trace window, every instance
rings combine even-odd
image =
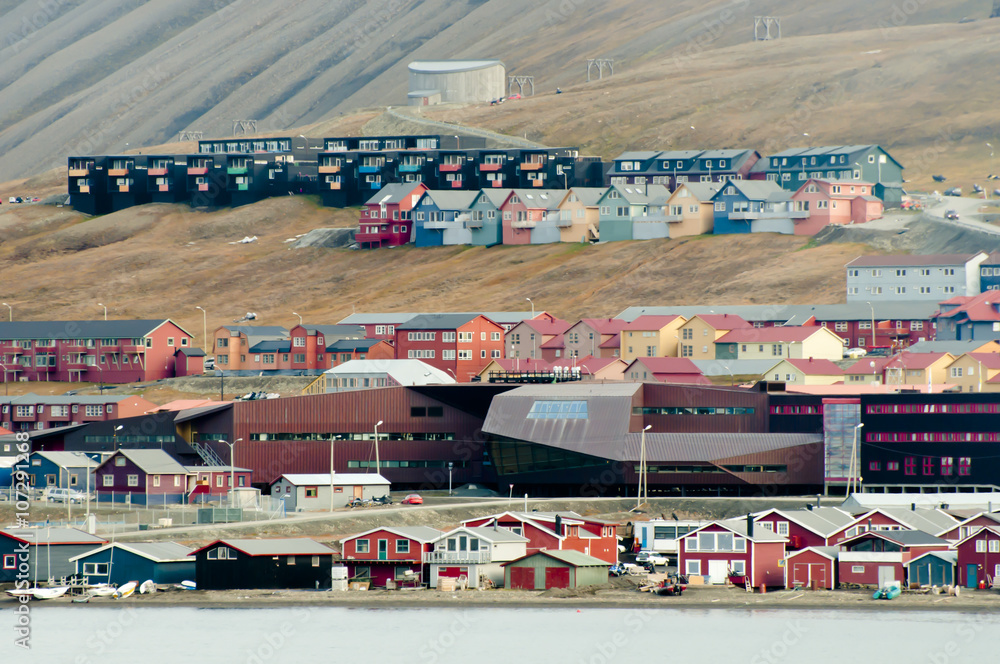
[[[358,539],[355,543],[355,550],[357,554],[365,553],[369,553],[370,550],[369,545],[369,539]]]
[[[456,332],[442,332],[442,342],[449,342],[453,343],[456,339]]]
[[[83,568],[83,572],[84,576],[106,576],[109,572],[109,563],[84,563]]]
[[[114,477],[110,474],[104,474],[103,477],[103,486],[108,487],[113,486],[114,482]]]
[[[86,405],[85,412],[86,416],[91,417],[98,417],[103,415],[103,405]]]
[[[787,536],[789,531],[789,525],[787,521],[781,521],[777,523],[777,534],[783,536]]]
[[[528,419],[588,419],[587,401],[535,401],[532,406],[527,416]]]
[[[403,554],[408,554],[410,551],[410,540],[400,539],[396,541],[396,545],[395,547],[396,553]]]
[[[209,550],[206,554],[206,560],[233,560],[237,559],[237,552],[224,546],[222,546]]]
[[[132,487],[138,486],[138,474],[129,474],[127,477],[127,486]]]
[[[3,569],[8,570],[16,568],[16,554],[5,554],[3,557]]]
[[[701,575],[701,560],[685,560],[685,573],[690,576],[692,575],[697,576]],[[695,538],[690,538],[689,542]]]
[[[915,457],[906,457],[904,461],[905,475],[910,476],[916,475],[916,461]]]
[[[305,489],[305,498],[314,498],[318,497],[318,486],[306,486]]]
[[[160,485],[160,475],[154,475],[153,478],[153,486],[155,487],[159,487]]]
[[[286,559],[286,564],[290,566],[294,566],[296,564],[296,560],[295,556],[291,555],[288,555]]]
[[[934,459],[930,457],[925,457],[922,462],[922,474],[925,476],[930,476],[934,474]]]
[[[995,553],[1000,552],[1000,540],[990,540],[988,544],[988,549],[990,553]]]
[[[316,555],[313,555],[311,561],[313,567],[319,567],[320,565],[320,556]]]
[[[942,476],[948,476],[952,475],[953,471],[953,457],[942,457],[940,460],[940,472]]]
[[[745,561],[741,560],[735,560],[730,562],[730,569],[733,575],[740,576],[745,576]]]
[[[897,461],[891,461],[887,462],[887,470],[890,471],[898,471],[899,469],[899,462]]]
[[[877,461],[871,461],[869,465],[869,470],[872,471],[880,471],[881,469],[881,462]]]
[[[959,457],[959,469],[958,476],[969,476],[971,473],[971,458],[967,457]]]
[[[987,541],[984,537],[984,539],[980,539],[976,540],[975,545],[975,549],[976,553],[987,553]]]
[[[456,360],[456,351],[453,349],[450,350],[446,349],[442,351],[442,359],[447,360]]]
[[[853,565],[852,568],[852,573],[860,574],[865,572],[865,566],[863,565]]]

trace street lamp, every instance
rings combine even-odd
[[[331,434],[330,443],[330,511],[334,511],[334,476],[335,472],[334,459],[334,441],[340,437]]]
[[[379,440],[378,427],[382,425],[384,421],[380,420],[374,425],[375,441],[376,470],[376,474],[380,474],[380,461],[378,444]]]
[[[107,321],[107,306],[102,303],[98,303],[98,306],[103,307],[104,311],[104,320]]]
[[[207,332],[207,313],[205,309],[200,306],[196,306],[195,308],[202,311],[203,315],[203,342],[202,342],[205,347],[203,350],[207,353],[209,344],[208,345]]]
[[[119,425],[114,428],[113,433],[113,451],[118,451],[117,442],[117,433],[124,428],[123,425]]]
[[[3,302],[2,305],[7,307],[9,311],[9,322],[12,322],[12,306],[5,302]]]
[[[232,507],[233,499],[235,495],[234,470],[235,468],[235,444],[244,440],[242,438],[238,438],[232,442],[222,441],[229,446],[230,450],[230,505],[228,506]]]
[[[871,312],[871,338],[869,346],[873,349],[876,345],[876,336],[875,319],[874,308],[871,301],[865,302],[869,305]]]
[[[448,463],[449,477],[449,496],[453,495],[452,494],[452,480],[453,462],[449,461]]]
[[[645,439],[646,431],[650,430],[652,425],[646,425],[641,434],[640,464],[639,483],[637,494],[637,509],[641,506],[643,498],[644,486],[648,496],[648,481],[646,478],[646,446]]]
[[[292,314],[298,317],[300,327],[303,323],[303,317],[295,312],[292,312]]]
[[[535,316],[535,310],[534,305],[532,299],[529,297],[525,299],[531,304],[531,308],[532,318],[536,317]]]

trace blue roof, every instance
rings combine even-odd
[[[291,344],[290,340],[273,340],[269,341],[263,341],[256,344],[249,349],[249,352],[253,353],[272,352],[290,352]]]

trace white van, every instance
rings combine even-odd
[[[86,501],[87,497],[85,493],[70,489],[54,487],[47,487],[43,493],[43,499],[49,502],[55,502],[64,503],[68,501],[75,503],[82,503]]]

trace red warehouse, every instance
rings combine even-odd
[[[809,547],[825,546],[829,544],[829,538],[841,529],[855,521],[855,516],[836,507],[816,507],[811,509],[799,510],[787,510],[771,509],[755,517],[756,524],[788,539],[788,550],[797,550]]]
[[[343,560],[348,569],[349,580],[370,581],[373,587],[385,587],[388,581],[426,583],[429,578],[424,562],[425,554],[433,549],[432,542],[439,538],[444,532],[433,528],[421,526],[378,528],[340,540]]]
[[[838,566],[838,575],[840,583],[877,586],[881,587],[888,582],[896,581],[905,582],[905,564],[912,559],[930,551],[946,551],[950,543],[925,532],[916,530],[897,530],[895,531],[871,531],[841,542]]]
[[[678,566],[686,576],[704,576],[707,584],[724,584],[729,576],[749,578],[750,583],[754,588],[762,586],[777,587],[784,583],[783,563],[787,539],[768,530],[755,527],[751,517],[740,519],[713,522],[681,537],[678,549]]]
[[[957,584],[969,588],[977,588],[982,584],[986,587],[992,587],[997,584],[997,580],[1000,575],[1000,528],[985,527],[954,544],[952,548],[957,552]]]
[[[787,555],[785,562],[785,588],[799,587],[804,588],[814,588],[833,590],[836,586],[836,574],[839,551],[837,547],[823,546],[806,548]]]
[[[395,328],[396,359],[419,359],[436,368],[449,373],[459,382],[469,382],[476,376],[494,359],[502,358],[504,350],[504,331],[502,327],[484,316],[472,313],[456,313],[452,314],[422,314]]]
[[[612,564],[618,561],[617,537],[615,524],[582,516],[574,512],[506,512],[467,520],[461,524],[470,527],[492,527],[496,525],[528,538],[527,554],[549,550],[574,550]]]

